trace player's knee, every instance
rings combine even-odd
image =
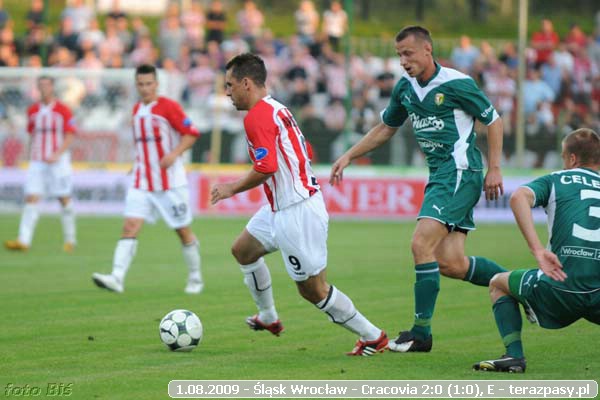
[[[122,237],[127,238],[129,238],[136,237],[139,230],[141,226],[137,221],[127,220],[126,220],[123,226],[122,235]]]
[[[244,245],[236,241],[231,248],[231,252],[233,256],[240,265],[246,265],[251,264],[257,261],[260,257],[260,255],[257,256]]]
[[[462,279],[465,275],[468,269],[468,265],[465,266],[465,262],[464,257],[460,256],[450,255],[444,252],[440,253],[436,252],[435,256],[438,263],[439,268],[441,274],[447,277],[458,279]]]
[[[421,257],[425,257],[428,253],[432,253],[431,248],[427,245],[427,241],[421,236],[417,236],[415,235],[412,240],[411,245],[411,249],[412,253],[416,258]]]
[[[489,288],[490,297],[493,303],[503,296],[508,294],[502,284],[502,276],[507,273],[497,273],[490,279]]]

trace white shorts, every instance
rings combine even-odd
[[[31,161],[28,170],[24,190],[26,195],[34,195],[52,197],[70,197],[72,192],[72,172],[69,154],[63,154],[57,163],[49,163],[38,161]]]
[[[187,186],[183,186],[165,191],[150,192],[133,188],[129,188],[127,194],[124,215],[126,217],[141,218],[150,223],[155,223],[161,216],[168,226],[173,229],[177,229],[191,225],[192,220],[192,215],[189,200],[189,191]]]
[[[327,254],[328,216],[321,192],[319,192],[309,198],[277,212],[273,212],[268,204],[264,206],[251,218],[246,227],[247,231],[260,242],[269,253],[280,249],[289,276],[295,281],[304,281],[312,276],[318,275],[327,266]]]

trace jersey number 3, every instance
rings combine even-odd
[[[600,229],[592,230],[583,227],[577,224],[573,225],[572,235],[577,238],[592,242],[600,242]],[[581,190],[580,194],[581,200],[592,199],[600,199],[600,192],[591,190]],[[589,216],[591,217],[600,218],[600,207],[594,206],[590,206],[589,211]]]

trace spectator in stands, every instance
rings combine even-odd
[[[159,36],[159,45],[161,56],[161,58],[170,58],[174,60],[179,59],[182,45],[185,43],[185,32],[181,26],[179,18],[175,16],[169,16],[161,28]]]
[[[188,84],[187,88],[189,101],[192,107],[197,107],[205,103],[209,95],[214,91],[216,78],[216,71],[211,67],[209,57],[205,54],[197,53],[193,55],[192,68],[187,72],[186,77]]]
[[[226,27],[227,17],[222,4],[221,0],[213,0],[210,5],[209,10],[206,17],[206,26],[207,30],[206,39],[207,43],[211,41],[214,41],[220,44],[224,39],[224,32]]]
[[[332,99],[342,99],[346,97],[348,89],[346,82],[347,76],[345,68],[345,58],[343,54],[334,53],[331,61],[325,64],[323,68],[324,76],[326,80],[326,84],[327,92]]]
[[[177,62],[174,60],[166,58],[162,62],[162,68],[164,72],[165,85],[168,89],[169,96],[173,99],[179,102],[183,99],[183,95],[187,83],[185,75],[181,71],[178,67]]]
[[[560,40],[558,35],[554,30],[553,23],[548,19],[543,19],[542,22],[541,30],[533,33],[531,41],[531,45],[536,52],[536,59],[535,61],[538,66],[546,62],[551,54],[556,48]]]
[[[183,27],[185,31],[187,44],[192,48],[200,50],[204,49],[205,31],[206,18],[202,4],[199,0],[192,0],[190,4],[190,8],[184,12],[181,18]]]
[[[320,116],[312,103],[307,103],[302,109],[299,114],[300,117],[299,122],[300,129],[308,142],[312,145],[313,152],[312,163],[329,163],[331,159],[331,148],[332,138],[329,137],[329,133],[322,118]]]
[[[549,57],[547,62],[541,65],[540,69],[541,75],[541,79],[549,85],[553,91],[555,96],[555,101],[558,102],[560,101],[560,96],[563,91],[562,89],[563,85],[563,72],[561,67],[555,62],[554,53],[552,53]]]
[[[26,27],[28,32],[29,32],[36,27],[40,27],[44,24],[43,17],[43,0],[32,0],[30,8],[27,13],[26,18]]]
[[[75,53],[69,50],[68,48],[60,46],[61,47],[55,47],[49,57],[48,62],[49,66],[60,68],[69,68],[74,66],[76,58]]]
[[[78,40],[80,48],[82,42],[90,42],[93,44],[94,48],[98,49],[105,40],[105,36],[104,32],[100,29],[99,25],[98,20],[94,18],[90,22],[88,28],[83,31],[79,34]]]
[[[251,49],[254,49],[256,39],[260,36],[264,21],[263,13],[259,10],[254,1],[250,0],[245,0],[243,7],[237,14],[237,20],[240,31],[243,38],[249,45]]]
[[[347,14],[338,0],[333,0],[331,3],[330,8],[323,13],[323,31],[327,36],[330,44],[335,52],[340,51],[340,41],[346,33],[348,28],[348,19]]]
[[[51,40],[45,36],[45,32],[42,26],[35,26],[31,28],[23,39],[22,46],[22,54],[25,56],[30,56],[34,55],[41,56],[42,54],[42,49],[46,46],[50,45]]]
[[[503,149],[505,157],[509,159],[515,151],[515,138],[513,126],[513,119],[514,101],[516,94],[516,81],[511,77],[509,68],[506,64],[500,63],[495,70],[488,74],[485,80],[484,90],[487,95],[502,119],[504,124],[504,132]]]
[[[547,152],[556,148],[556,132],[554,128],[554,117],[552,111],[552,103],[555,97],[554,93],[548,84],[540,79],[540,72],[538,67],[528,69],[527,78],[524,83],[523,89],[524,93],[524,110],[526,117],[527,148],[537,154],[537,158],[534,166],[539,168],[543,166],[544,160]]]
[[[458,47],[454,47],[450,56],[450,60],[455,68],[467,74],[470,74],[476,61],[480,54],[479,49],[471,43],[470,37],[466,35],[462,35],[460,39],[460,43]]]
[[[566,42],[561,41],[556,48],[552,54],[555,62],[561,69],[564,75],[569,75],[573,73],[574,63],[574,59],[572,54],[568,51]]]
[[[78,33],[74,30],[73,21],[71,17],[65,16],[61,21],[60,25],[60,29],[54,37],[54,45],[60,47],[66,47],[69,51],[76,52],[78,49]]]
[[[598,67],[593,65],[585,48],[577,47],[573,47],[574,63],[573,72],[571,76],[571,93],[576,104],[584,105],[588,107],[591,105],[592,83],[595,77],[597,78],[599,74]]]
[[[137,44],[140,37],[149,37],[151,34],[149,28],[145,24],[141,17],[134,17],[132,21],[132,45],[134,49]]]
[[[115,25],[116,27],[117,35],[124,47],[126,52],[130,52],[132,49],[134,44],[133,40],[134,36],[129,29],[129,20],[126,18],[118,18]]]
[[[89,23],[95,16],[94,11],[84,3],[84,0],[71,0],[70,5],[65,8],[61,14],[61,19],[63,20],[69,17],[72,21],[72,28],[75,33],[79,33],[86,29],[89,25]]]
[[[112,23],[116,24],[120,19],[127,19],[127,14],[121,9],[120,4],[120,0],[113,0],[111,10],[107,13],[106,18],[107,23]]]
[[[516,71],[518,66],[518,54],[516,46],[514,42],[510,41],[505,43],[503,47],[499,57],[499,61],[500,61],[508,66],[510,70]]]
[[[573,53],[579,48],[586,48],[588,39],[586,35],[581,28],[577,23],[573,23],[570,27],[569,31],[565,39],[565,43],[567,44],[567,48]]]
[[[140,65],[146,64],[155,65],[157,58],[157,50],[155,49],[150,36],[147,35],[139,37],[136,46],[130,54],[127,63],[128,66],[136,67]]]
[[[102,53],[108,54],[111,57],[124,54],[125,50],[125,47],[118,35],[117,27],[111,24],[106,26],[106,37],[104,41],[100,44],[99,51]]]
[[[303,43],[308,46],[312,44],[315,40],[315,36],[318,30],[319,22],[319,14],[316,10],[313,0],[301,0],[299,7],[294,13],[294,17],[296,25],[296,31]]]

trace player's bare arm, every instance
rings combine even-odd
[[[536,259],[539,267],[546,275],[557,281],[564,281],[567,276],[562,269],[562,265],[555,254],[550,251],[543,246],[539,238],[535,229],[531,208],[534,204],[534,195],[532,191],[526,188],[520,188],[511,196],[510,205],[520,230],[527,242],[530,250]]]
[[[189,135],[182,135],[181,141],[177,147],[171,152],[165,155],[160,161],[160,167],[164,169],[169,168],[181,154],[188,149],[191,148],[197,139],[197,136]]]
[[[496,200],[504,193],[502,176],[501,172],[500,163],[502,153],[503,139],[503,123],[501,118],[497,118],[493,123],[488,126],[488,170],[485,177],[484,188],[486,195],[486,199],[491,200]]]
[[[211,204],[215,204],[219,201],[231,197],[236,194],[253,188],[263,183],[273,175],[273,173],[267,174],[258,172],[252,169],[244,176],[238,180],[233,182],[218,184],[214,185],[211,190]]]
[[[66,133],[62,144],[60,148],[48,158],[47,162],[50,163],[54,163],[58,161],[64,152],[68,150],[72,143],[75,135],[70,133]]]
[[[386,125],[382,122],[374,127],[357,143],[353,146],[333,164],[329,181],[331,185],[335,185],[341,182],[343,177],[343,171],[354,159],[363,155],[387,142],[395,133],[398,129]]]

